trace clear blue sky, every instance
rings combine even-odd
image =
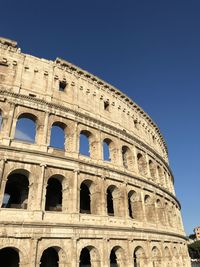
[[[175,184],[177,195],[181,202],[185,228],[187,233],[192,233],[193,228],[200,224],[200,118],[200,14],[200,0],[135,0],[125,1],[113,0],[57,1],[38,0],[32,1],[23,0],[17,1],[2,1],[0,9],[0,35],[6,37],[17,40],[23,52],[49,59],[54,59],[59,56],[87,70],[114,85],[127,94],[147,112],[159,126],[168,144],[170,163],[175,176]]]

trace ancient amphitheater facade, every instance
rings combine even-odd
[[[174,192],[174,179],[168,163],[168,154],[166,145],[158,128],[147,114],[136,104],[120,91],[93,75],[59,58],[52,61],[21,53],[15,42],[1,37],[0,42],[0,200],[0,267],[40,267],[76,267],[80,266],[103,267],[117,266],[122,267],[190,267],[179,203]],[[23,129],[22,125],[25,121],[30,123],[29,129]],[[55,131],[59,132],[59,140],[52,139]],[[30,141],[23,130],[34,137]]]

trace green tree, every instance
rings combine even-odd
[[[189,254],[192,259],[200,259],[200,241],[196,241],[193,243],[188,245]]]

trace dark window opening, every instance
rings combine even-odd
[[[83,248],[85,249],[82,249],[80,257],[80,262],[79,267],[91,267],[91,263],[90,254],[89,250],[87,248]]]
[[[34,143],[35,141],[36,130],[36,126],[35,119],[31,118],[28,117],[23,115],[23,117],[19,118],[18,118],[16,126],[15,137],[14,137],[15,139],[31,143]]]
[[[128,168],[128,148],[125,146],[123,146],[122,149],[122,157],[123,165],[127,170]]]
[[[2,207],[5,208],[28,209],[27,208],[28,197],[29,187],[29,183],[28,179],[25,175],[19,174],[13,174],[9,176],[7,181],[4,195]]]
[[[67,82],[65,81],[59,81],[59,91],[60,91],[64,92],[66,88],[67,84]]]
[[[112,194],[111,189],[108,188],[107,191],[107,212],[109,216],[114,216],[114,211],[113,198]]]
[[[103,160],[106,161],[111,161],[110,154],[110,145],[109,147],[110,143],[110,140],[106,139],[103,141]]]
[[[114,250],[112,249],[110,256],[110,267],[118,267],[116,254]]]
[[[91,213],[90,192],[90,191],[87,185],[83,182],[80,187],[80,213],[85,213],[89,214]]]
[[[65,146],[65,134],[64,130],[61,126],[54,124],[53,126],[52,124],[51,132],[50,145],[51,147],[59,149],[64,150]]]
[[[131,197],[132,196],[128,195],[128,202],[129,216],[131,218],[133,218],[132,205],[131,201]]]
[[[80,154],[84,155],[89,157],[90,155],[90,148],[89,137],[89,133],[84,131],[83,130],[80,134]]]
[[[104,101],[104,110],[109,111],[109,102],[108,101]]]
[[[46,197],[46,201],[45,210],[50,211],[62,211],[62,186],[60,181],[55,178],[50,178],[48,181]]]
[[[40,261],[41,263],[40,262],[40,267],[58,267],[59,259],[57,251],[53,248],[50,248],[46,249],[43,253]]]
[[[19,255],[17,251],[11,248],[4,248],[0,250],[0,260],[1,266],[12,267],[19,267]]]

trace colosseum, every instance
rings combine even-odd
[[[190,267],[185,235],[180,210],[180,204],[175,195],[173,175],[168,163],[168,151],[164,140],[157,126],[143,110],[126,95],[111,85],[82,69],[60,58],[53,61],[21,53],[16,42],[2,37],[0,43],[0,186],[0,266],[7,267],[131,267]]]

